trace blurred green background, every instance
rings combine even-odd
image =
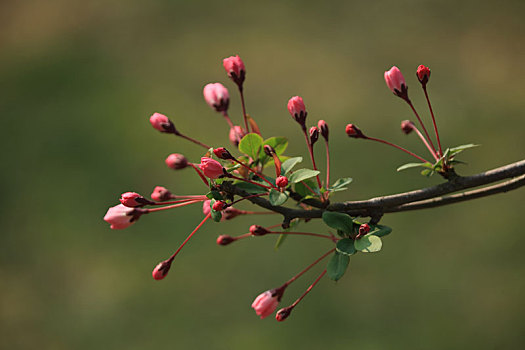
[[[239,98],[221,66],[222,58],[239,53],[247,67],[247,107],[265,134],[290,137],[289,155],[306,155],[301,133],[285,109],[289,96],[302,95],[308,107],[310,124],[323,117],[330,125],[334,177],[353,176],[354,185],[337,199],[361,199],[423,187],[442,181],[420,177],[415,170],[396,174],[395,167],[411,160],[403,154],[376,144],[346,138],[343,129],[347,122],[356,123],[366,132],[425,153],[418,141],[399,132],[400,121],[411,117],[409,108],[386,89],[382,72],[395,64],[405,73],[413,101],[427,119],[423,96],[413,73],[419,64],[428,65],[433,71],[429,87],[443,141],[448,147],[470,142],[483,144],[460,157],[470,165],[459,169],[460,174],[471,174],[525,158],[525,91],[523,84],[525,2],[521,1],[274,1],[105,1],[0,1],[0,109],[3,150],[1,179],[0,244],[0,348],[5,349],[148,349],[167,348],[218,349],[320,348],[341,349],[516,349],[525,341],[525,303],[523,211],[524,190],[432,210],[387,215],[382,222],[395,228],[380,254],[354,257],[347,275],[337,283],[324,279],[284,323],[258,319],[249,305],[260,292],[278,286],[325,250],[315,239],[290,237],[280,251],[273,251],[273,237],[243,241],[225,248],[215,245],[216,235],[245,233],[250,223],[277,224],[278,217],[207,224],[177,259],[167,279],[158,283],[151,278],[151,269],[170,254],[201,219],[200,205],[146,217],[126,230],[112,231],[102,219],[108,207],[116,204],[120,193],[130,190],[149,195],[154,186],[163,185],[180,194],[198,194],[204,188],[192,171],[173,172],[164,165],[164,158],[175,151],[197,162],[202,150],[180,139],[159,134],[149,126],[148,117],[157,110],[170,116],[179,129],[212,145],[227,145],[227,125],[202,100],[202,86],[220,80],[231,90],[231,118],[240,122]],[[317,269],[288,289],[282,305],[292,303],[317,275]],[[321,147],[318,162],[324,164]]]

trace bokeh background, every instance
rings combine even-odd
[[[2,141],[0,221],[0,348],[5,349],[186,349],[320,349],[514,349],[525,341],[523,190],[431,210],[386,215],[383,222],[395,228],[380,254],[354,257],[347,275],[337,283],[324,279],[284,323],[258,319],[249,305],[257,294],[281,284],[326,249],[317,240],[289,238],[278,252],[273,249],[274,237],[243,241],[226,248],[215,245],[217,234],[243,234],[254,219],[239,218],[228,223],[208,223],[177,259],[166,281],[154,282],[150,270],[174,250],[201,218],[200,206],[145,217],[127,230],[112,231],[102,219],[108,207],[116,204],[120,193],[131,190],[147,194],[158,184],[181,194],[200,194],[203,186],[191,171],[174,172],[165,166],[164,157],[176,151],[196,162],[203,151],[182,140],[157,133],[147,121],[155,110],[169,115],[180,130],[213,145],[227,145],[227,125],[202,100],[202,86],[220,80],[231,90],[231,118],[240,122],[239,98],[223,70],[221,59],[238,53],[247,65],[247,106],[266,136],[278,135],[290,137],[289,155],[305,155],[304,141],[285,108],[288,98],[299,93],[308,105],[310,124],[323,117],[331,126],[334,177],[353,176],[354,184],[336,199],[361,199],[438,184],[440,178],[424,179],[415,170],[397,174],[395,168],[411,159],[383,146],[346,138],[342,128],[351,121],[370,134],[388,139],[425,153],[415,138],[399,132],[400,120],[412,118],[406,105],[392,95],[383,82],[383,71],[395,64],[405,73],[415,105],[428,118],[414,72],[420,63],[433,69],[429,88],[444,143],[449,146],[473,142],[483,147],[465,152],[461,159],[470,163],[458,171],[465,176],[524,158],[525,94],[523,83],[525,1],[231,1],[108,1],[30,0],[0,2],[0,110]],[[288,289],[282,304],[291,304],[317,274],[317,269]],[[276,224],[278,217],[254,220],[261,224]],[[319,148],[319,164],[325,162]]]

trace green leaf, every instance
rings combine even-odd
[[[220,211],[211,210],[211,218],[216,222],[220,222],[222,218],[222,215]]]
[[[386,236],[392,232],[392,228],[389,227],[384,225],[371,225],[371,229],[369,233],[367,234],[374,235],[380,237]]]
[[[348,177],[346,178],[341,178],[336,181],[328,190],[332,192],[344,191],[348,188],[344,186],[350,185],[349,184],[354,180],[352,178]]]
[[[209,192],[205,196],[209,199],[223,200],[224,199],[220,192],[215,190],[213,190]]]
[[[397,172],[411,168],[420,167],[431,168],[432,166],[433,165],[427,162],[425,163],[408,163],[401,166],[397,168]]]
[[[308,169],[300,169],[298,170],[293,172],[288,178],[289,182],[292,183],[297,183],[310,178],[314,177],[320,173],[319,171]]]
[[[295,184],[294,188],[295,192],[302,196],[304,198],[302,199],[313,198],[313,194],[306,186],[306,185],[310,187],[313,191],[316,191],[319,195],[319,191],[316,183],[312,180],[306,180],[302,182],[300,182]]]
[[[272,188],[270,191],[269,198],[269,202],[274,206],[278,206],[283,204],[287,201],[288,197],[287,193],[278,191]]]
[[[239,144],[239,150],[243,153],[253,158],[254,160],[258,158],[259,152],[263,144],[263,140],[261,136],[257,134],[253,133],[249,133],[242,138]]]
[[[433,171],[430,169],[423,169],[425,170],[421,171],[421,175],[429,177],[432,175],[433,175],[434,171]]]
[[[282,163],[281,168],[281,173],[282,175],[286,175],[296,164],[302,162],[303,158],[301,157],[292,157]]]
[[[282,244],[284,242],[288,235],[286,234],[280,234],[277,240],[274,248],[277,250]],[[295,219],[291,221],[289,226],[288,228],[283,230],[283,232],[288,232],[296,227],[297,227],[300,222],[300,220],[299,219]]]
[[[363,237],[359,239],[354,241],[354,245],[357,250],[367,253],[370,252],[376,252],[380,251],[382,246],[382,242],[380,238],[379,237],[375,235],[368,234]]]
[[[451,157],[467,149],[477,147],[481,145],[473,144],[464,144],[466,145],[455,146],[457,147],[450,148],[450,157]]]
[[[356,253],[357,251],[354,246],[354,241],[348,238],[343,238],[337,242],[336,249],[336,251],[342,254],[350,256]]]
[[[329,278],[335,281],[339,280],[345,273],[349,263],[350,257],[346,255],[336,252],[329,261],[327,265],[327,274]]]
[[[264,188],[247,182],[241,181],[237,182],[233,184],[238,188],[243,190],[251,194],[259,194],[268,192],[268,190]]]
[[[325,211],[322,216],[323,221],[330,227],[342,231],[347,235],[352,233],[353,225],[352,218],[348,215],[343,213],[335,212]]]

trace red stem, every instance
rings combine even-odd
[[[435,152],[432,149],[428,143],[425,138],[421,133],[418,128],[414,126],[414,130],[418,135],[420,139],[421,139],[436,161],[440,160],[439,159]]]
[[[310,236],[326,238],[332,240],[332,237],[326,235],[313,233],[303,232],[285,232],[271,231],[268,233],[275,234],[284,234],[301,235]]]
[[[416,116],[418,120],[421,125],[424,132],[429,141],[431,146],[434,151],[435,152],[436,152],[436,148],[435,148],[429,135],[420,117],[417,112],[412,103],[408,98],[406,101],[409,105]]]
[[[255,174],[269,184],[272,188],[277,189],[273,184],[264,177],[265,176],[252,169],[243,163],[238,160],[234,158],[233,161],[234,161],[250,171],[251,172]]]
[[[327,271],[325,268],[323,271],[316,279],[301,296],[288,308],[292,309],[308,294],[319,281],[326,273]]]
[[[227,122],[230,127],[230,128],[234,128],[234,125],[231,120],[228,114],[227,115],[227,111],[223,111],[222,113]]]
[[[268,195],[268,193],[264,193],[260,194],[256,194],[245,197],[242,198],[232,202],[232,203],[227,206],[232,206],[232,205],[237,203],[243,200],[245,200],[251,198],[263,196]]]
[[[239,88],[239,89],[241,100],[242,109],[245,126],[246,132],[249,133],[250,131],[248,124],[246,113],[245,103],[243,89],[240,85]]]
[[[205,216],[205,217],[201,222],[190,234],[181,245],[175,252],[167,261],[169,262],[173,261],[176,256],[184,246],[191,238],[202,226],[211,216],[211,213]]]
[[[150,205],[165,205],[181,203],[197,200],[205,200],[208,198],[205,196],[201,196],[193,198],[179,200],[173,201],[159,202],[155,202]]]
[[[311,268],[321,261],[323,259],[333,252],[335,251],[335,247],[324,254],[319,258],[317,259],[303,270],[299,273],[286,282],[283,286],[284,287],[288,286],[290,284],[295,281],[295,280],[301,276]]]
[[[326,173],[327,171],[326,178],[326,188],[328,188],[330,184],[330,157],[328,140],[325,140],[326,156]]]
[[[426,87],[426,85],[423,85],[423,88],[428,105],[431,115],[436,136],[439,148],[440,155],[443,156],[443,153],[441,144],[437,127],[433,111],[429,98]]]
[[[202,143],[201,142],[187,136],[182,134],[178,134],[177,136],[179,136],[185,139],[203,147],[208,150],[211,147],[207,145]]]
[[[231,174],[229,174],[228,177],[238,180],[250,183],[267,189],[272,189],[271,187],[258,183],[252,181],[247,179],[245,179],[235,176]]]
[[[199,200],[191,200],[187,201],[184,203],[175,204],[163,207],[156,208],[144,209],[146,212],[147,213],[155,212],[164,210],[171,209],[184,206],[191,204],[202,202],[206,199],[201,199]]]
[[[196,165],[197,164],[191,163],[189,163],[198,174],[201,178],[207,187],[209,186],[209,185],[208,181],[204,175]]]
[[[409,151],[404,148],[389,142],[384,140],[366,136],[364,138],[366,139],[375,141],[383,143],[389,145],[398,149],[420,160],[426,163],[431,163],[429,162],[423,158]]]
[[[315,160],[314,157],[313,148],[310,142],[310,140],[305,127],[304,129],[303,127],[303,133],[304,133],[307,145],[314,170],[318,170],[316,166]],[[317,182],[320,189],[322,188],[321,182],[319,176],[320,175],[316,175]]]

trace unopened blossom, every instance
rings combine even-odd
[[[222,147],[212,150],[217,158],[225,160],[235,159],[234,158],[231,154],[226,148]]]
[[[428,82],[431,72],[429,68],[423,65],[419,65],[417,69],[416,74],[420,83],[425,87]]]
[[[269,230],[259,225],[251,225],[249,229],[250,233],[255,236],[261,236],[265,235],[270,232]]]
[[[287,105],[288,110],[290,114],[294,119],[297,122],[302,126],[304,127],[307,114],[305,107],[305,105],[303,99],[299,96],[295,96],[291,98],[290,98]]]
[[[287,307],[279,310],[276,314],[276,320],[280,322],[281,322],[288,318],[289,314],[290,315],[293,308],[291,307]]]
[[[228,245],[236,240],[236,239],[229,235],[220,235],[217,239],[216,241],[218,245],[222,245],[223,246]]]
[[[170,168],[176,170],[184,169],[188,166],[188,162],[185,156],[181,154],[175,153],[173,153],[168,156],[165,161],[166,165]]]
[[[229,139],[232,145],[233,145],[237,148],[241,140],[246,134],[245,130],[241,127],[239,126],[235,126],[231,128],[230,129],[229,135]]]
[[[275,290],[268,290],[257,297],[254,301],[251,306],[255,311],[258,316],[262,319],[272,314],[276,309],[279,302],[280,297]]]
[[[213,109],[218,112],[223,112],[227,110],[229,105],[229,94],[227,88],[220,83],[210,83],[205,86],[203,90],[203,95],[206,102]]]
[[[168,273],[172,263],[172,260],[167,260],[162,262],[157,265],[156,266],[152,272],[152,277],[156,280],[161,280],[165,278]]]
[[[116,206],[109,208],[105,216],[104,215],[104,220],[110,224],[110,229],[123,229],[128,227],[134,223],[140,217],[140,213],[136,209],[125,206],[121,204],[116,205]]]
[[[384,75],[385,81],[389,89],[396,95],[402,98],[406,99],[408,98],[406,82],[400,70],[394,65],[389,71],[385,71]]]
[[[227,58],[223,59],[223,65],[225,70],[230,78],[241,88],[245,79],[246,71],[244,63],[238,55],[235,56],[231,56]]]
[[[404,133],[407,134],[411,133],[414,129],[415,127],[414,123],[409,120],[404,120],[401,124],[401,128]]]
[[[222,211],[224,207],[227,204],[223,201],[217,201],[212,205],[212,209],[215,211]]]
[[[224,174],[224,169],[222,165],[217,161],[211,158],[207,157],[202,157],[201,160],[201,164],[200,162],[199,167],[204,174],[206,176],[210,178],[211,179],[216,179],[222,175]]]
[[[203,202],[203,213],[206,217],[211,211],[211,200],[207,200]]]
[[[126,192],[121,195],[120,202],[127,207],[140,207],[149,204],[154,203],[150,201],[145,198],[141,195],[137,193],[133,192]]]
[[[319,137],[319,130],[317,127],[313,126],[309,129],[310,143],[312,145],[314,145],[317,141]]]
[[[174,125],[169,118],[164,115],[160,113],[154,113],[150,118],[150,122],[153,127],[157,130],[161,132],[178,134],[178,133]]]
[[[172,195],[170,191],[164,187],[160,186],[156,186],[150,196],[152,199],[158,202],[166,201],[172,199]]]
[[[281,188],[285,188],[288,184],[288,178],[285,176],[281,176],[283,175],[276,177],[276,185]]]
[[[365,138],[364,134],[362,132],[356,125],[352,124],[348,124],[345,129],[346,134],[350,137],[357,138]]]
[[[329,131],[327,123],[323,120],[319,120],[318,123],[318,127],[323,138],[328,141]]]

